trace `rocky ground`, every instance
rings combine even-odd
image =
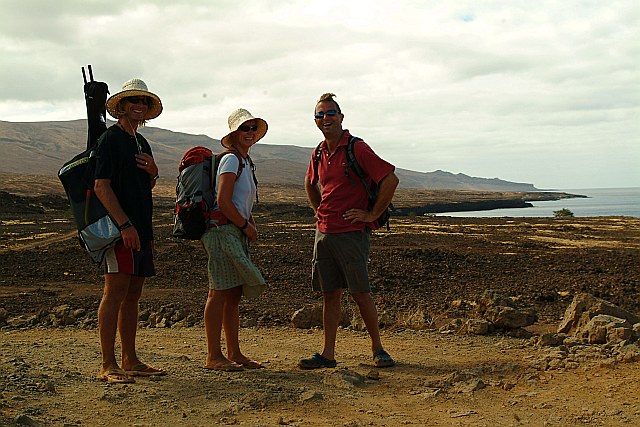
[[[171,237],[172,190],[169,183],[157,190],[155,222],[158,276],[148,281],[141,303],[140,352],[146,360],[167,368],[171,374],[156,381],[143,379],[130,386],[106,385],[93,380],[99,355],[95,316],[101,292],[102,275],[78,246],[66,201],[54,183],[3,184],[8,193],[0,193],[0,308],[5,312],[0,344],[0,425],[201,425],[230,424],[253,425],[551,425],[640,425],[640,366],[624,344],[559,345],[541,342],[542,333],[555,331],[574,295],[585,291],[637,315],[640,311],[640,218],[463,218],[416,216],[392,218],[391,230],[374,233],[370,270],[377,303],[385,322],[384,341],[399,363],[395,368],[377,371],[371,367],[366,335],[352,321],[352,304],[345,298],[345,328],[340,330],[337,371],[300,372],[295,361],[320,348],[321,330],[293,328],[290,318],[300,308],[317,304],[320,296],[309,292],[313,221],[301,188],[277,187],[263,188],[255,214],[261,238],[251,250],[270,287],[260,300],[241,305],[243,346],[250,355],[266,362],[269,369],[229,374],[202,371],[204,348],[201,318],[207,290],[204,253],[198,242],[177,241]],[[477,301],[487,289],[507,298],[516,309],[535,312],[538,320],[524,329],[528,333],[498,330],[487,336],[467,335],[450,324],[455,319],[478,318]],[[399,204],[425,203],[406,190],[398,195]]]

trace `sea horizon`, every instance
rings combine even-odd
[[[438,214],[440,216],[465,217],[554,217],[554,211],[568,209],[577,217],[620,216],[626,216],[640,218],[640,187],[618,187],[614,188],[591,188],[539,190],[541,192],[551,191],[556,192],[563,192],[579,196],[587,196],[550,201],[528,201],[533,207],[519,208],[498,209],[479,211],[455,212],[449,212]]]

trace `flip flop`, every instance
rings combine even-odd
[[[124,370],[117,368],[113,368],[103,372],[99,372],[96,376],[97,380],[109,382],[114,383],[134,383],[135,379],[127,374]]]
[[[229,372],[234,371],[243,371],[244,369],[243,365],[239,364],[240,363],[233,362],[229,361],[231,362],[222,362],[215,365],[206,365],[202,367],[205,369],[221,371],[225,371]]]
[[[138,376],[144,377],[151,376],[162,376],[167,375],[167,372],[161,369],[154,368],[150,366],[143,363],[139,363],[130,369],[124,371],[128,374],[133,377]]]
[[[305,359],[301,359],[298,364],[299,368],[304,369],[332,368],[336,367],[337,363],[335,360],[329,359],[325,357],[318,353],[314,353],[310,358]]]
[[[259,369],[266,368],[264,365],[257,361],[253,360],[247,360],[243,362],[239,361],[233,361],[238,364],[239,364],[245,368],[248,369]]]
[[[380,349],[373,354],[374,364],[378,368],[395,366],[395,362],[393,359],[384,349]]]

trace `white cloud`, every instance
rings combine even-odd
[[[240,105],[268,120],[271,127],[265,143],[314,146],[321,137],[310,118],[316,98],[325,91],[335,92],[345,115],[345,126],[366,139],[384,157],[403,168],[425,171],[440,170],[533,183],[540,187],[571,187],[640,186],[640,124],[640,92],[638,85],[640,3],[633,0],[603,2],[571,0],[560,3],[552,1],[338,1],[208,1],[138,2],[0,0],[0,121],[70,120],[85,117],[80,67],[92,63],[97,80],[107,81],[113,93],[129,77],[142,77],[163,100],[165,112],[150,125],[216,137],[226,133],[226,115]]]

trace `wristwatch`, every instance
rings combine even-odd
[[[118,230],[121,231],[128,228],[133,226],[133,223],[130,221],[132,220],[127,220],[127,221],[120,225],[118,225]]]

